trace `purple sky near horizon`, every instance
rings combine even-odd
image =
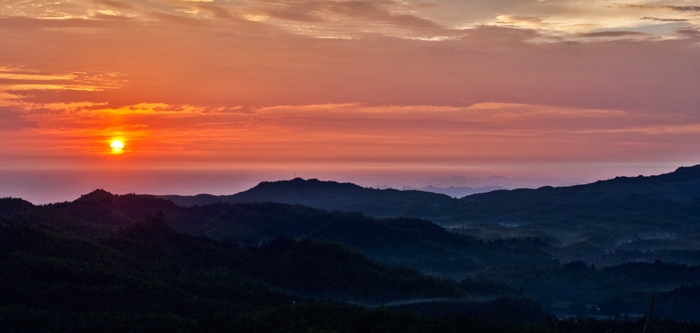
[[[354,182],[366,186],[411,186],[440,185],[470,186],[494,175],[510,178],[512,186],[572,185],[621,175],[658,174],[700,162],[700,1],[510,0],[357,1],[353,0],[127,0],[0,0],[0,141],[0,196],[23,196],[41,203],[73,199],[82,192],[102,186],[117,192],[234,194],[261,181],[302,177]],[[125,149],[113,152],[109,143],[121,139]],[[460,184],[452,175],[472,180]]]

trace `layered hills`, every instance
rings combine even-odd
[[[294,318],[319,313],[351,327],[359,321],[347,317],[351,312],[360,322],[382,320],[402,328],[396,321],[436,328],[435,323],[449,321],[452,331],[464,330],[464,323],[455,320],[466,314],[500,322],[504,313],[518,313],[518,321],[541,320],[545,314],[539,304],[556,314],[614,316],[624,313],[644,313],[652,291],[658,296],[657,313],[670,319],[699,320],[700,299],[696,282],[700,280],[700,167],[689,167],[668,174],[649,177],[622,177],[579,186],[489,192],[457,199],[425,192],[369,189],[350,184],[297,179],[289,181],[262,183],[251,190],[231,196],[160,197],[134,194],[116,195],[98,189],[74,201],[37,206],[18,198],[0,199],[0,316],[7,322],[28,327],[38,322],[71,324],[76,321],[55,318],[82,318],[73,331],[85,331],[102,323],[130,322],[133,327],[157,326],[192,330],[203,325],[217,325],[238,331],[265,330],[265,323],[276,322],[282,331],[294,330],[289,324],[339,330],[321,318],[298,322]],[[422,317],[371,310],[376,304],[386,304],[392,309],[427,315]],[[41,326],[37,331],[57,330],[50,326]],[[364,305],[359,308],[341,302]],[[536,302],[520,299],[531,296]],[[417,218],[427,214],[432,220]]]
[[[305,180],[300,178],[296,178],[288,181],[263,182],[246,191],[231,195],[218,196],[203,194],[192,196],[169,195],[160,197],[184,206],[200,205],[219,202],[228,203],[271,202],[303,205],[333,211],[360,212],[370,216],[379,217],[412,217],[426,219],[433,221],[447,221],[455,219],[457,215],[463,211],[465,204],[446,195],[415,190],[378,189],[366,188],[350,183],[340,183],[332,181],[320,181],[316,179]]]
[[[0,199],[0,223],[11,224],[50,225],[86,235],[98,235],[112,232],[151,215],[162,214],[175,231],[193,235],[204,235],[213,239],[244,245],[257,245],[281,237],[297,239],[312,239],[341,244],[381,262],[402,265],[440,276],[463,277],[478,270],[499,264],[524,262],[544,264],[552,261],[551,255],[543,250],[547,245],[536,239],[516,239],[494,242],[485,242],[470,236],[455,234],[429,221],[410,218],[374,218],[359,213],[331,212],[305,206],[274,203],[218,203],[185,207],[176,205],[170,201],[146,195],[115,195],[98,189],[74,201],[41,206],[36,206],[19,199]]]
[[[519,296],[507,287],[469,280],[459,282],[428,277],[414,270],[379,264],[341,246],[314,241],[279,238],[258,246],[244,246],[176,232],[158,215],[97,235],[72,231],[64,225],[30,224],[4,219],[0,231],[0,327],[3,332],[161,332],[276,332],[333,330],[379,332],[404,332],[412,325],[425,326],[420,332],[444,331],[434,319],[373,309],[376,303],[436,299],[471,304],[471,308],[478,309],[477,303],[500,314],[498,297],[505,292],[512,296]],[[542,308],[530,301],[509,297],[510,310],[521,310],[521,320],[538,320],[546,315]],[[464,324],[452,323],[454,333],[465,328]],[[384,327],[379,331],[371,327],[380,323]]]
[[[234,195],[162,196],[180,205],[187,206],[211,203],[274,202],[305,205],[322,209],[349,212],[358,212],[375,217],[412,217],[428,220],[461,233],[484,239],[519,238],[537,238],[565,249],[556,256],[566,260],[584,259],[588,261],[641,259],[648,260],[668,258],[660,254],[656,257],[647,253],[667,250],[680,251],[700,251],[700,187],[700,166],[679,168],[671,173],[654,176],[622,177],[581,185],[562,187],[545,187],[534,189],[501,190],[471,195],[458,199],[439,194],[411,190],[407,191],[365,188],[352,184],[298,178],[288,181],[264,182],[249,190]]]
[[[679,203],[687,203],[700,200],[700,166],[682,167],[671,173],[654,176],[622,177],[581,185],[562,187],[545,187],[534,189],[497,190],[486,193],[474,194],[458,199],[435,193],[412,190],[405,190],[364,188],[354,184],[296,178],[288,181],[264,182],[246,191],[231,195],[216,196],[204,194],[193,196],[180,196],[176,195],[160,196],[179,205],[188,206],[214,203],[273,202],[303,205],[327,210],[354,211],[377,217],[413,217],[426,219],[447,226],[486,221],[527,214],[540,214],[536,218],[547,217],[550,221],[560,214],[549,214],[556,209],[569,210],[573,207],[594,205],[600,208],[632,211],[664,209]],[[597,212],[577,213],[571,213],[582,219]]]

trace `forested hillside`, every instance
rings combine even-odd
[[[555,319],[537,302],[523,298],[521,292],[506,285],[472,278],[458,281],[427,277],[413,270],[378,264],[341,246],[309,240],[276,239],[257,246],[244,246],[176,232],[163,219],[165,215],[155,215],[131,224],[98,234],[74,232],[59,225],[15,223],[10,226],[6,217],[0,229],[0,327],[3,332],[125,332],[213,332],[301,332],[323,330],[343,332],[523,332],[596,332],[615,328],[634,331],[642,327],[645,321],[560,321]],[[682,285],[660,295],[659,315],[693,320],[697,285]],[[638,290],[627,297],[602,306],[614,306],[620,311],[637,308],[645,292]],[[665,273],[658,276],[670,284],[695,278],[698,268],[668,266],[664,271],[683,271],[674,281]],[[665,320],[654,323],[678,332],[694,332],[698,325]],[[591,274],[592,269],[571,264],[562,266],[563,274]],[[639,269],[630,271],[628,267],[610,268],[608,276],[616,276],[616,269],[637,277]],[[682,305],[687,310],[675,315],[668,312]],[[676,302],[669,306],[660,302],[670,298]],[[655,277],[647,278],[653,285]]]
[[[188,207],[178,206],[166,200],[144,195],[113,195],[104,191],[98,190],[83,196],[76,201],[42,206],[35,206],[18,199],[2,199],[0,205],[6,207],[0,218],[0,222],[10,225],[20,223],[58,226],[80,234],[91,235],[104,234],[138,221],[148,215],[162,214],[175,231],[195,235],[205,235],[213,239],[244,245],[256,245],[280,237],[299,239],[311,239],[342,244],[381,262],[411,267],[428,273],[459,278],[489,266],[510,263],[529,263],[546,264],[552,262],[551,255],[543,250],[548,246],[537,239],[517,239],[494,242],[485,242],[471,237],[452,233],[439,226],[427,221],[409,218],[377,219],[358,213],[330,212],[303,206],[272,203],[227,204],[221,203]]]
[[[417,191],[382,190],[326,181],[295,179],[288,181],[264,182],[247,191],[227,196],[198,195],[193,197],[179,196],[163,196],[183,206],[202,205],[209,203],[279,202],[347,212],[361,212],[372,217],[413,217],[429,220],[464,235],[470,235],[480,239],[537,238],[558,247],[550,252],[562,261],[583,260],[592,263],[616,264],[629,260],[678,260],[690,264],[700,264],[700,259],[696,254],[700,249],[700,172],[700,166],[680,168],[671,173],[655,176],[623,177],[582,185],[563,187],[546,187],[534,189],[500,190],[456,199],[441,195]]]
[[[361,212],[367,215],[377,217],[413,217],[435,221],[452,220],[462,213],[465,205],[460,201],[443,194],[411,190],[404,191],[393,189],[378,189],[366,188],[350,183],[341,183],[330,181],[320,181],[316,179],[305,180],[300,178],[296,178],[288,181],[263,182],[246,191],[232,195],[215,196],[204,194],[193,196],[186,196],[170,195],[161,197],[172,201],[182,206],[202,205],[219,202],[226,203],[260,203],[271,202],[303,205],[332,211]]]
[[[115,195],[99,189],[74,201],[37,206],[18,198],[0,198],[0,235],[2,296],[0,315],[25,328],[39,323],[69,325],[72,318],[80,318],[76,331],[121,318],[132,325],[179,328],[187,331],[209,325],[244,331],[266,327],[263,322],[276,324],[270,331],[289,329],[290,322],[301,327],[346,331],[356,320],[379,320],[396,329],[396,320],[411,322],[431,333],[441,326],[445,331],[464,329],[464,315],[488,327],[506,331],[520,326],[499,327],[508,315],[519,322],[537,323],[532,330],[587,330],[582,325],[564,326],[542,319],[552,315],[581,317],[596,316],[618,318],[622,314],[645,315],[652,295],[656,295],[656,315],[668,319],[700,321],[700,299],[697,283],[700,279],[699,202],[696,192],[697,166],[657,177],[621,178],[582,186],[496,192],[463,198],[459,209],[470,209],[471,220],[450,230],[427,220],[408,217],[377,218],[358,212],[330,211],[299,205],[268,202],[219,203],[185,206],[151,195]],[[310,311],[324,311],[333,324],[312,316],[305,322],[270,320],[270,313],[279,316],[308,315]],[[344,184],[353,194],[360,187]],[[613,327],[618,321],[591,327]],[[48,325],[36,331],[53,330]]]
[[[0,324],[2,332],[87,332],[97,330],[106,332],[187,331],[289,331],[290,325],[299,327],[291,331],[334,327],[343,331],[353,327],[368,327],[368,331],[400,332],[409,323],[418,323],[420,332],[436,332],[444,326],[435,320],[372,308],[380,304],[418,299],[477,301],[489,306],[489,299],[508,296],[515,308],[530,316],[518,320],[541,320],[547,313],[530,301],[513,299],[519,293],[502,285],[471,280],[457,281],[427,277],[414,270],[379,264],[338,245],[306,240],[279,238],[258,246],[246,246],[213,240],[205,236],[192,236],[175,232],[159,215],[98,235],[80,235],[58,226],[6,224],[0,227]],[[307,321],[300,318],[280,320],[289,314],[306,312],[316,317]],[[383,323],[383,330],[371,328],[378,320]],[[277,320],[270,320],[271,313],[277,313]],[[452,331],[465,326],[455,323]],[[351,306],[352,302],[369,308]]]

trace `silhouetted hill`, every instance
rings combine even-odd
[[[697,320],[700,303],[695,283],[700,277],[700,267],[661,263],[630,263],[597,269],[582,262],[572,262],[564,265],[523,262],[501,264],[479,273],[480,280],[467,279],[460,282],[429,278],[413,270],[378,264],[340,245],[304,239],[277,238],[256,246],[245,246],[177,232],[165,220],[165,213],[98,235],[82,235],[45,225],[0,226],[0,319],[0,328],[9,321],[15,325],[49,324],[101,326],[100,321],[140,326],[145,325],[188,327],[220,315],[227,322],[251,311],[272,311],[284,305],[299,302],[301,307],[313,303],[305,298],[355,301],[361,304],[389,302],[394,308],[448,320],[469,315],[499,321],[516,321],[539,320],[545,315],[541,306],[531,301],[516,299],[493,300],[496,295],[518,295],[517,288],[546,305],[572,312],[590,311],[590,303],[602,309],[596,313],[612,315],[627,312],[638,312],[645,308],[645,299],[652,290],[659,292],[658,312],[666,317]],[[423,229],[423,225],[408,221],[409,228]],[[439,227],[433,226],[432,233],[440,233]]]
[[[479,193],[483,193],[505,189],[500,186],[486,186],[474,188],[474,187],[453,186],[441,188],[442,187],[428,186],[423,187],[419,188],[415,188],[406,186],[402,190],[414,190],[434,193],[443,194],[447,195],[453,198],[459,198],[470,195]]]
[[[274,202],[290,204],[298,204],[328,210],[333,210],[351,212],[359,212],[376,217],[411,217],[427,219],[436,222],[451,220],[456,218],[456,214],[462,213],[465,204],[446,195],[427,192],[410,190],[404,191],[392,189],[381,189],[364,188],[354,184],[329,181],[320,181],[316,179],[305,180],[300,178],[296,178],[288,181],[263,182],[249,190],[232,195],[215,196],[209,195],[200,195],[191,197],[171,195],[160,197],[184,206],[199,205],[218,202],[231,203],[258,202]]]
[[[47,226],[82,235],[105,235],[143,219],[147,216],[161,214],[174,230],[192,235],[205,235],[213,239],[247,245],[255,245],[281,237],[296,239],[310,239],[341,244],[381,262],[411,267],[428,273],[446,276],[462,277],[474,271],[498,264],[527,262],[532,263],[549,263],[552,257],[546,250],[547,245],[537,240],[512,240],[504,242],[483,242],[468,236],[454,234],[429,221],[409,218],[376,219],[359,213],[331,212],[305,206],[274,203],[245,203],[235,204],[223,203],[186,207],[176,205],[170,201],[146,195],[114,195],[98,189],[74,201],[35,207],[29,203],[21,203],[15,199],[1,199],[0,205],[21,207],[12,210],[12,217],[3,219],[5,225],[24,225]]]
[[[655,176],[623,177],[582,185],[563,187],[544,187],[536,189],[497,190],[491,192],[471,195],[458,199],[439,194],[420,191],[364,188],[353,184],[297,178],[289,181],[263,182],[249,190],[232,195],[215,196],[203,194],[196,196],[160,196],[179,205],[190,206],[219,202],[232,203],[255,202],[274,202],[303,205],[324,209],[350,212],[357,211],[375,217],[412,217],[426,219],[445,226],[457,226],[478,223],[529,223],[535,221],[544,221],[569,224],[609,218],[609,212],[628,220],[637,218],[639,213],[658,215],[675,223],[687,224],[688,221],[677,221],[689,215],[684,210],[693,209],[700,200],[700,166],[678,168],[672,173]]]
[[[557,240],[562,247],[553,251],[554,255],[564,261],[575,260],[608,264],[631,260],[679,260],[685,256],[687,264],[698,264],[697,253],[700,247],[700,182],[700,166],[680,168],[671,173],[655,176],[623,177],[582,185],[554,188],[524,189],[476,194],[461,199],[473,217],[462,222],[462,226],[454,230],[472,236],[489,238],[534,236],[552,241]]]
[[[553,201],[576,200],[594,202],[599,202],[607,200],[618,200],[634,196],[654,201],[687,201],[700,199],[700,165],[690,167],[682,167],[671,173],[653,176],[619,177],[609,180],[604,180],[589,184],[564,187],[544,187],[536,189],[499,190],[486,193],[476,194],[462,198],[463,201],[472,203],[476,202],[499,201],[503,203],[509,203],[513,201],[519,201],[521,205],[532,205],[538,201]],[[636,209],[646,205],[626,206],[625,208]]]
[[[509,191],[498,191],[473,195],[460,199],[466,204],[475,218],[468,222],[510,223],[514,225],[526,225],[551,226],[578,231],[583,226],[593,231],[599,226],[605,225],[607,234],[604,238],[613,242],[610,237],[619,238],[626,234],[634,240],[638,238],[659,238],[641,234],[660,234],[666,233],[668,237],[675,237],[682,233],[700,233],[700,166],[680,168],[672,173],[647,177],[622,177],[590,184],[567,187],[545,187],[537,189],[524,189]]]
[[[234,322],[234,318],[259,311],[267,312],[286,305],[308,306],[316,303],[308,297],[331,300],[351,300],[363,303],[372,303],[420,298],[468,297],[464,287],[469,284],[426,277],[413,270],[381,265],[337,245],[287,239],[278,239],[257,247],[246,247],[178,233],[170,228],[160,217],[152,217],[99,237],[90,237],[34,226],[0,226],[0,330],[7,332],[49,331],[88,332],[97,329],[104,332],[169,331],[212,332],[200,326]],[[250,318],[240,324],[257,325],[257,320]],[[335,308],[343,307],[342,303],[336,303]]]

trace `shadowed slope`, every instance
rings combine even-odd
[[[232,195],[219,196],[201,195],[192,197],[182,196],[160,196],[163,198],[171,200],[177,204],[186,206],[218,202],[232,203],[253,202],[274,202],[290,204],[297,204],[329,210],[345,211],[350,212],[356,211],[375,217],[413,217],[426,219],[437,222],[456,218],[456,214],[463,211],[463,203],[446,195],[412,190],[406,191],[391,189],[382,190],[369,188],[364,188],[354,184],[329,181],[320,181],[316,179],[303,180],[299,177],[289,181],[263,182],[249,190]]]

